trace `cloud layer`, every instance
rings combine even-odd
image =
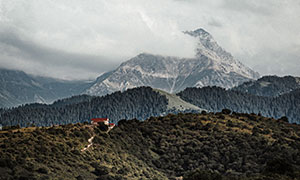
[[[150,1],[146,0],[104,0],[96,1],[66,0],[62,1],[56,0],[1,0],[0,5],[0,67],[23,70],[29,73],[67,79],[81,79],[94,78],[103,72],[111,70],[124,61],[142,52],[183,57],[193,57],[195,40],[181,33],[185,30],[191,30],[202,27],[211,33],[220,44],[245,64],[264,74],[270,74],[285,75],[290,74],[300,76],[300,25],[297,21],[300,17],[300,3],[293,0],[267,0],[263,1],[255,0],[250,1],[230,0],[216,0],[212,2],[208,0],[154,0]]]

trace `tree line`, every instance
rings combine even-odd
[[[71,104],[66,102],[60,101],[51,105],[39,104],[29,104],[14,108],[8,109],[1,113],[0,123],[4,126],[10,126],[19,124],[21,127],[34,125],[39,126],[48,126],[60,124],[65,124],[83,122],[89,122],[91,118],[101,117],[105,117],[109,118],[111,122],[117,123],[118,120],[123,119],[131,119],[136,118],[143,120],[151,116],[158,116],[167,109],[167,101],[166,97],[161,95],[157,92],[153,91],[151,87],[141,87],[122,92],[116,92],[110,95],[99,97],[88,98],[84,95],[83,99],[88,99],[87,101],[79,101],[76,103]],[[82,99],[82,98],[75,97],[78,99]]]
[[[231,90],[227,90],[223,88],[217,87],[205,87],[203,88],[188,88],[181,92],[176,95],[180,96],[184,100],[190,103],[209,111],[216,112],[220,111],[225,108],[230,109],[236,112],[261,114],[265,116],[270,117],[279,118],[286,115],[291,123],[300,123],[300,88],[288,93],[275,97],[267,97],[254,95],[237,91]]]

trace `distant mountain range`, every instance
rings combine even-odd
[[[209,33],[202,29],[196,29],[198,30],[183,32],[186,34],[194,37],[198,39],[195,58],[182,58],[149,54],[143,53],[121,64],[118,68],[99,77],[95,83],[83,93],[93,95],[102,96],[117,91],[123,91],[129,88],[144,86],[148,86],[166,91],[166,92],[173,93],[181,91],[188,87],[220,86],[226,88],[231,88],[244,82],[259,78],[259,74],[244,65],[233,57],[232,55],[221,48]]]
[[[252,113],[261,114],[268,117],[280,118],[286,116],[291,123],[300,123],[300,89],[275,97],[264,97],[236,91],[232,90],[228,90],[218,87],[188,88],[180,92],[176,95],[148,87],[140,87],[127,90],[123,92],[119,91],[102,97],[95,96],[95,97],[84,95],[57,101],[51,105],[33,104],[10,109],[0,112],[0,124],[5,126],[18,124],[22,126],[26,126],[30,124],[34,124],[38,126],[48,126],[56,124],[65,124],[89,121],[94,117],[108,117],[112,122],[116,123],[120,120],[125,119],[131,119],[135,118],[140,120],[144,120],[152,116],[161,116],[170,113],[188,112],[197,113],[201,112],[205,110],[212,112],[218,112],[224,109],[230,109],[236,112],[243,113]]]
[[[90,86],[90,82],[78,81],[66,81],[50,78],[42,77],[38,77],[27,74],[21,71],[2,69],[0,69],[0,108],[7,107],[12,107],[28,103],[51,103],[58,99],[69,97],[73,95],[77,95],[81,93]]]

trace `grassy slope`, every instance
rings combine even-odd
[[[299,178],[300,162],[300,126],[255,115],[242,114],[228,115],[219,113],[215,114],[189,114],[169,115],[164,117],[152,118],[142,122],[136,120],[120,121],[120,125],[108,133],[103,133],[99,128],[91,129],[88,125],[80,124],[46,128],[28,128],[11,131],[1,131],[0,136],[0,179],[107,179],[165,179],[182,175],[188,179],[207,179],[212,178],[231,179],[235,178],[242,179],[259,179],[263,177],[267,179],[288,179]],[[87,140],[94,135],[96,135],[93,141],[94,145],[88,150],[84,152],[79,151],[88,144]]]
[[[167,105],[168,110],[175,109],[180,111],[189,110],[195,110],[201,112],[203,109],[200,108],[183,100],[178,96],[175,94],[171,94],[164,91],[158,89],[154,89],[154,91],[156,91],[160,93],[162,95],[166,96],[166,97],[168,100],[168,107]]]

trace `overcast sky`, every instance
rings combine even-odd
[[[183,57],[193,57],[195,43],[194,39],[181,32],[187,30],[194,30],[201,27],[208,31],[223,48],[232,54],[243,63],[262,74],[291,75],[300,76],[300,1],[294,0],[189,0],[83,0],[0,0],[0,67],[22,70],[28,73],[66,79],[92,79],[104,72],[114,69],[121,63],[142,52]]]

